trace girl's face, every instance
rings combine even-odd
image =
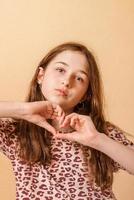
[[[38,83],[41,84],[41,89],[45,99],[49,101],[57,104],[61,106],[66,113],[68,113],[72,112],[74,107],[83,99],[85,98],[89,83],[89,67],[85,56],[79,52],[77,51],[66,50],[58,54],[48,65],[44,71],[41,67],[38,76]]]

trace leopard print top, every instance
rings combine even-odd
[[[103,191],[93,182],[92,175],[88,173],[90,172],[90,167],[85,160],[81,149],[80,144],[60,139],[52,139],[52,162],[50,166],[47,165],[44,167],[37,163],[30,166],[23,161],[19,156],[17,148],[18,144],[17,134],[15,134],[15,121],[11,119],[1,118],[0,121],[0,149],[11,161],[16,180],[16,200],[79,200],[116,200],[111,188],[107,189]],[[129,145],[130,147],[134,148],[133,143],[127,139],[121,130],[115,126],[109,123],[108,128],[110,137],[117,140],[125,145]],[[115,171],[122,168],[119,164],[113,161]],[[9,134],[11,135],[9,140]]]

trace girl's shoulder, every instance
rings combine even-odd
[[[11,152],[15,149],[16,145],[18,140],[17,139],[16,129],[17,125],[17,121],[13,119],[9,118],[0,118],[0,151],[6,155],[8,157],[10,157]]]
[[[121,143],[125,145],[132,146],[130,147],[134,148],[134,141],[133,143],[134,139],[134,136],[128,133],[122,129],[118,126],[108,121],[106,121],[106,127],[107,135],[111,138],[115,140],[120,142]]]
[[[5,132],[10,133],[14,132],[15,128],[16,129],[17,122],[18,121],[12,118],[0,118],[0,132],[4,132],[7,131]]]
[[[126,146],[130,147],[130,148],[134,149],[134,136],[133,136],[120,128],[120,127],[110,122],[106,122],[107,135],[114,140],[115,140]],[[127,170],[118,163],[114,161],[113,162],[112,161],[113,165],[114,172],[116,172],[120,169]],[[131,174],[128,170],[127,171]]]

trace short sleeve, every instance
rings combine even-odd
[[[7,118],[0,118],[0,151],[8,157],[10,157],[11,151],[12,151],[12,147],[15,146],[14,134],[13,134],[15,130],[15,121],[13,119]]]
[[[134,151],[134,143],[127,138],[127,133],[117,126],[109,122],[107,122],[107,132],[110,138],[119,142],[126,146],[128,146],[128,147],[133,149]],[[114,161],[113,162],[113,168],[114,172],[116,172],[120,169],[127,170],[123,167],[118,163]],[[128,170],[127,171],[130,173]]]

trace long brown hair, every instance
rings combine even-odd
[[[103,107],[103,99],[104,101],[103,94],[102,83],[99,70],[97,64],[93,55],[84,45],[77,43],[73,42],[69,42],[60,45],[51,50],[46,56],[42,59],[37,68],[34,76],[31,82],[29,92],[26,101],[29,102],[44,100],[41,90],[37,81],[37,76],[39,72],[39,67],[45,69],[52,59],[56,57],[60,53],[66,50],[77,51],[86,56],[89,67],[90,79],[90,83],[88,88],[87,97],[84,103],[84,108],[79,104],[74,108],[75,112],[83,111],[83,114],[90,115],[97,130],[101,133],[107,134],[106,123],[104,116]],[[20,129],[19,133],[20,145],[20,154],[23,159],[29,163],[34,163],[38,162],[44,165],[51,161],[50,142],[51,141],[46,131],[42,128],[38,126],[28,122],[22,119],[19,124]],[[95,178],[96,184],[102,188],[111,187],[113,180],[113,173],[111,159],[106,155],[101,152],[91,148],[89,148],[91,152],[91,156],[90,163],[94,166]]]

